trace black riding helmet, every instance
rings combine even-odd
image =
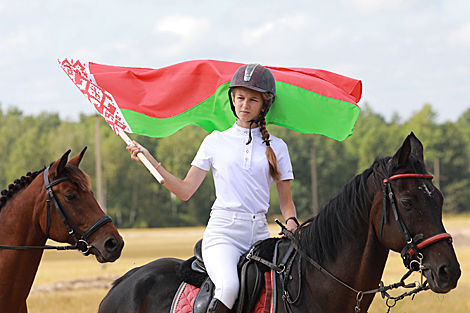
[[[275,99],[276,93],[276,86],[274,77],[270,70],[259,64],[255,63],[252,63],[241,66],[234,74],[230,84],[228,93],[232,111],[235,115],[237,117],[232,98],[232,89],[238,87],[243,87],[262,93],[268,93],[272,94],[272,99],[265,109],[261,112],[259,117],[255,120],[249,122],[258,123],[264,117],[265,117]]]
[[[232,78],[229,88],[228,94],[231,108],[235,116],[238,118],[232,99],[232,89],[238,87],[242,87],[262,93],[270,93],[272,96],[271,100],[260,114],[257,119],[250,121],[250,128],[249,139],[247,145],[252,141],[251,132],[251,127],[253,123],[257,124],[265,117],[276,97],[276,89],[274,77],[270,70],[259,64],[255,63],[252,63],[241,66],[235,73]],[[269,140],[265,145],[269,146]]]

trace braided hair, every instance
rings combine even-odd
[[[281,178],[281,174],[278,168],[277,163],[277,159],[276,155],[274,151],[270,145],[270,135],[266,127],[266,121],[264,117],[260,122],[260,130],[262,137],[263,141],[266,145],[266,155],[268,160],[269,166],[270,174],[275,181],[279,181]]]
[[[262,137],[263,141],[266,145],[266,154],[268,161],[269,165],[269,169],[271,177],[276,181],[280,180],[282,176],[278,168],[276,155],[274,151],[270,145],[270,135],[266,127],[266,121],[264,115],[259,124],[260,130]],[[273,98],[273,93],[261,93],[264,101],[264,108],[265,108],[272,104]]]

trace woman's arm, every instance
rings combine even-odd
[[[286,180],[282,181],[278,181],[276,184],[280,203],[280,208],[283,216],[285,220],[288,220],[286,224],[286,228],[292,232],[296,232],[295,231],[297,227],[297,223],[293,219],[288,219],[291,217],[296,217],[296,211],[295,206],[293,202],[292,197],[290,186],[290,180]]]
[[[140,163],[142,163],[137,156],[138,152],[142,152],[161,175],[165,181],[163,185],[169,190],[182,200],[187,201],[194,193],[202,183],[207,173],[208,172],[192,165],[184,180],[179,179],[163,168],[149,152],[148,150],[135,141],[134,140],[134,145],[127,146],[126,148],[130,153],[132,159]]]

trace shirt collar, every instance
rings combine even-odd
[[[235,123],[231,129],[232,129],[233,134],[238,135],[236,136],[248,137],[249,135],[249,128],[244,128],[240,126],[235,122]],[[261,137],[261,134],[258,125],[258,127],[250,129],[253,137],[256,136]]]

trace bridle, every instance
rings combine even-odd
[[[424,268],[422,264],[423,255],[420,250],[430,245],[445,240],[452,244],[452,236],[447,233],[440,233],[432,236],[422,241],[423,234],[418,234],[413,238],[410,234],[404,222],[399,213],[394,193],[390,182],[399,179],[433,179],[433,174],[416,174],[414,173],[410,174],[397,174],[383,180],[383,205],[382,218],[380,228],[380,239],[382,239],[382,233],[383,225],[387,223],[386,196],[388,196],[394,216],[400,231],[407,243],[401,252],[401,256],[404,263],[405,267],[411,270],[420,271]],[[417,264],[419,268],[411,268]],[[418,260],[412,258],[417,256]]]
[[[87,241],[88,237],[99,229],[99,228],[112,221],[111,217],[107,215],[103,215],[96,221],[84,232],[80,228],[73,220],[62,205],[52,189],[52,187],[70,179],[67,177],[63,177],[49,183],[48,173],[49,167],[44,170],[44,180],[47,197],[46,203],[47,207],[47,216],[46,237],[49,238],[51,223],[50,201],[52,200],[68,232],[73,238],[76,244],[68,246],[52,246],[48,245],[42,246],[10,246],[0,245],[0,249],[23,250],[40,250],[45,249],[68,250],[77,250],[84,255],[89,255],[89,250],[92,246]],[[74,229],[82,236],[79,239]]]

